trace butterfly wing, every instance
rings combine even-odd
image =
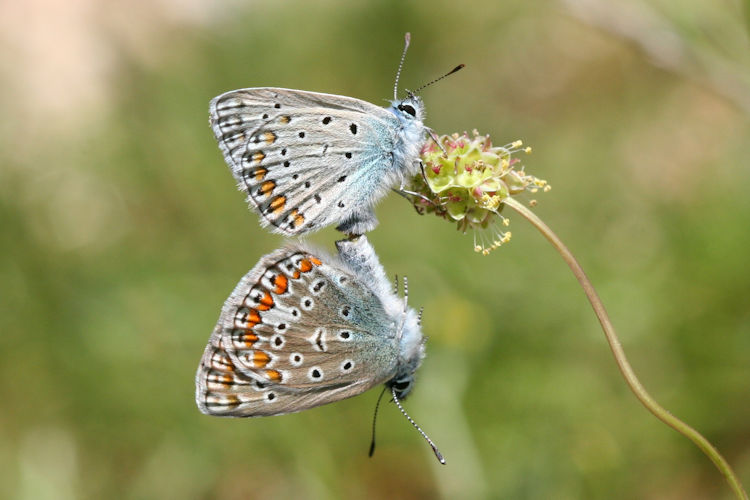
[[[252,88],[231,91],[214,98],[210,104],[210,122],[222,152],[241,190],[247,192],[249,204],[260,214],[262,224],[286,235],[302,234],[334,223],[340,224],[342,230],[368,231],[377,224],[371,208],[392,186],[401,181],[402,172],[393,151],[402,147],[398,119],[387,110],[355,98],[296,90],[273,88]]]
[[[196,377],[196,401],[202,412],[213,415],[234,416],[267,416],[299,411],[356,395],[391,378],[395,374],[398,351],[396,333],[398,326],[383,308],[383,303],[348,265],[338,259],[316,255],[302,248],[286,248],[267,255],[242,279],[226,302],[202,359]]]

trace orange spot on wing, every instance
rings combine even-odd
[[[292,275],[293,279],[299,279],[299,278],[301,274],[299,270],[295,270]]]
[[[267,173],[268,172],[266,168],[260,167],[254,171],[254,173],[255,179],[258,181],[262,181],[265,177]]]
[[[284,208],[286,200],[286,198],[285,197],[280,195],[273,199],[270,204],[270,208],[272,209],[273,213],[277,213],[281,212]]]
[[[237,323],[237,327],[244,331],[251,332],[252,330],[259,322],[252,322],[249,318],[245,318],[243,322],[239,322]]]
[[[258,336],[252,333],[245,333],[240,337],[240,341],[244,343],[246,347],[252,347],[254,343],[258,340]]]
[[[276,287],[273,292],[277,294],[282,294],[287,290],[288,282],[287,277],[279,273],[274,280],[274,284]]]
[[[295,214],[294,217],[294,225],[295,227],[299,227],[303,224],[305,219],[304,215],[300,214]]]
[[[276,136],[273,132],[265,132],[263,135],[264,139],[267,144],[271,144],[274,143],[277,137]]]
[[[309,256],[311,262],[316,266],[320,266],[322,263],[319,259],[314,256]]]
[[[262,368],[266,366],[270,361],[270,356],[265,352],[261,350],[254,350],[252,358],[253,367],[258,368]]]
[[[261,151],[257,151],[259,152],[255,152],[252,156],[253,161],[259,163],[265,158],[265,154]]]
[[[288,116],[283,116],[280,118],[280,122],[283,124],[286,124],[290,122],[290,117]]]
[[[267,290],[264,295],[261,299],[258,308],[260,311],[264,311],[269,309],[274,306],[274,301],[269,292]]]
[[[253,329],[257,324],[262,323],[262,319],[257,309],[251,307],[247,313],[238,313],[235,324],[238,326],[236,327],[249,331]]]
[[[259,313],[256,309],[252,308],[249,310],[248,317],[248,322],[252,322],[256,324],[263,322]]]
[[[280,382],[282,378],[282,376],[280,372],[276,370],[266,370],[265,373],[266,378],[274,382]]]
[[[260,188],[260,193],[263,195],[267,195],[271,193],[276,186],[275,182],[271,180],[270,180],[263,183]]]
[[[306,259],[302,259],[299,264],[299,268],[301,272],[305,273],[311,270],[312,269],[312,265],[310,261]]]

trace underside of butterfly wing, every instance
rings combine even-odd
[[[196,401],[199,408],[205,414],[216,416],[239,417],[252,417],[269,416],[293,413],[350,397],[362,393],[371,387],[367,380],[320,385],[311,387],[304,391],[288,389],[281,384],[260,382],[240,372],[221,345],[221,336],[215,336],[207,347],[197,376]]]
[[[213,415],[234,416],[264,416],[294,412],[356,395],[391,378],[395,374],[398,354],[397,323],[384,309],[382,301],[345,262],[299,248],[278,250],[264,257],[239,283],[227,301],[201,361],[196,377],[196,401],[202,412]]]
[[[338,224],[340,230],[359,234],[374,228],[377,223],[372,210],[375,203],[387,193],[388,189],[402,182],[406,166],[398,164],[403,155],[398,154],[404,147],[398,119],[387,110],[361,100],[348,97],[277,88],[254,88],[228,92],[213,99],[210,105],[210,121],[221,150],[241,190],[247,193],[249,205],[260,214],[261,223],[277,232],[289,235],[302,234],[332,224]]]

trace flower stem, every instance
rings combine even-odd
[[[724,476],[737,498],[741,500],[748,500],[748,496],[739,480],[728,463],[711,443],[697,431],[673,415],[656,402],[648,393],[637,378],[630,365],[604,306],[582,268],[568,249],[550,228],[530,210],[512,197],[508,197],[503,201],[525,218],[542,233],[545,238],[554,246],[568,265],[579,282],[591,304],[600,323],[619,369],[628,385],[640,402],[660,420],[690,440],[703,451]]]

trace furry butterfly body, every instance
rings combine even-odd
[[[359,394],[383,382],[401,399],[411,391],[415,373],[424,355],[424,342],[416,312],[393,292],[383,269],[365,236],[356,239],[337,242],[339,257],[329,257],[302,246],[282,248],[265,256],[239,283],[226,302],[201,360],[196,376],[196,403],[202,412],[210,415],[243,417],[266,416],[296,412]]]

